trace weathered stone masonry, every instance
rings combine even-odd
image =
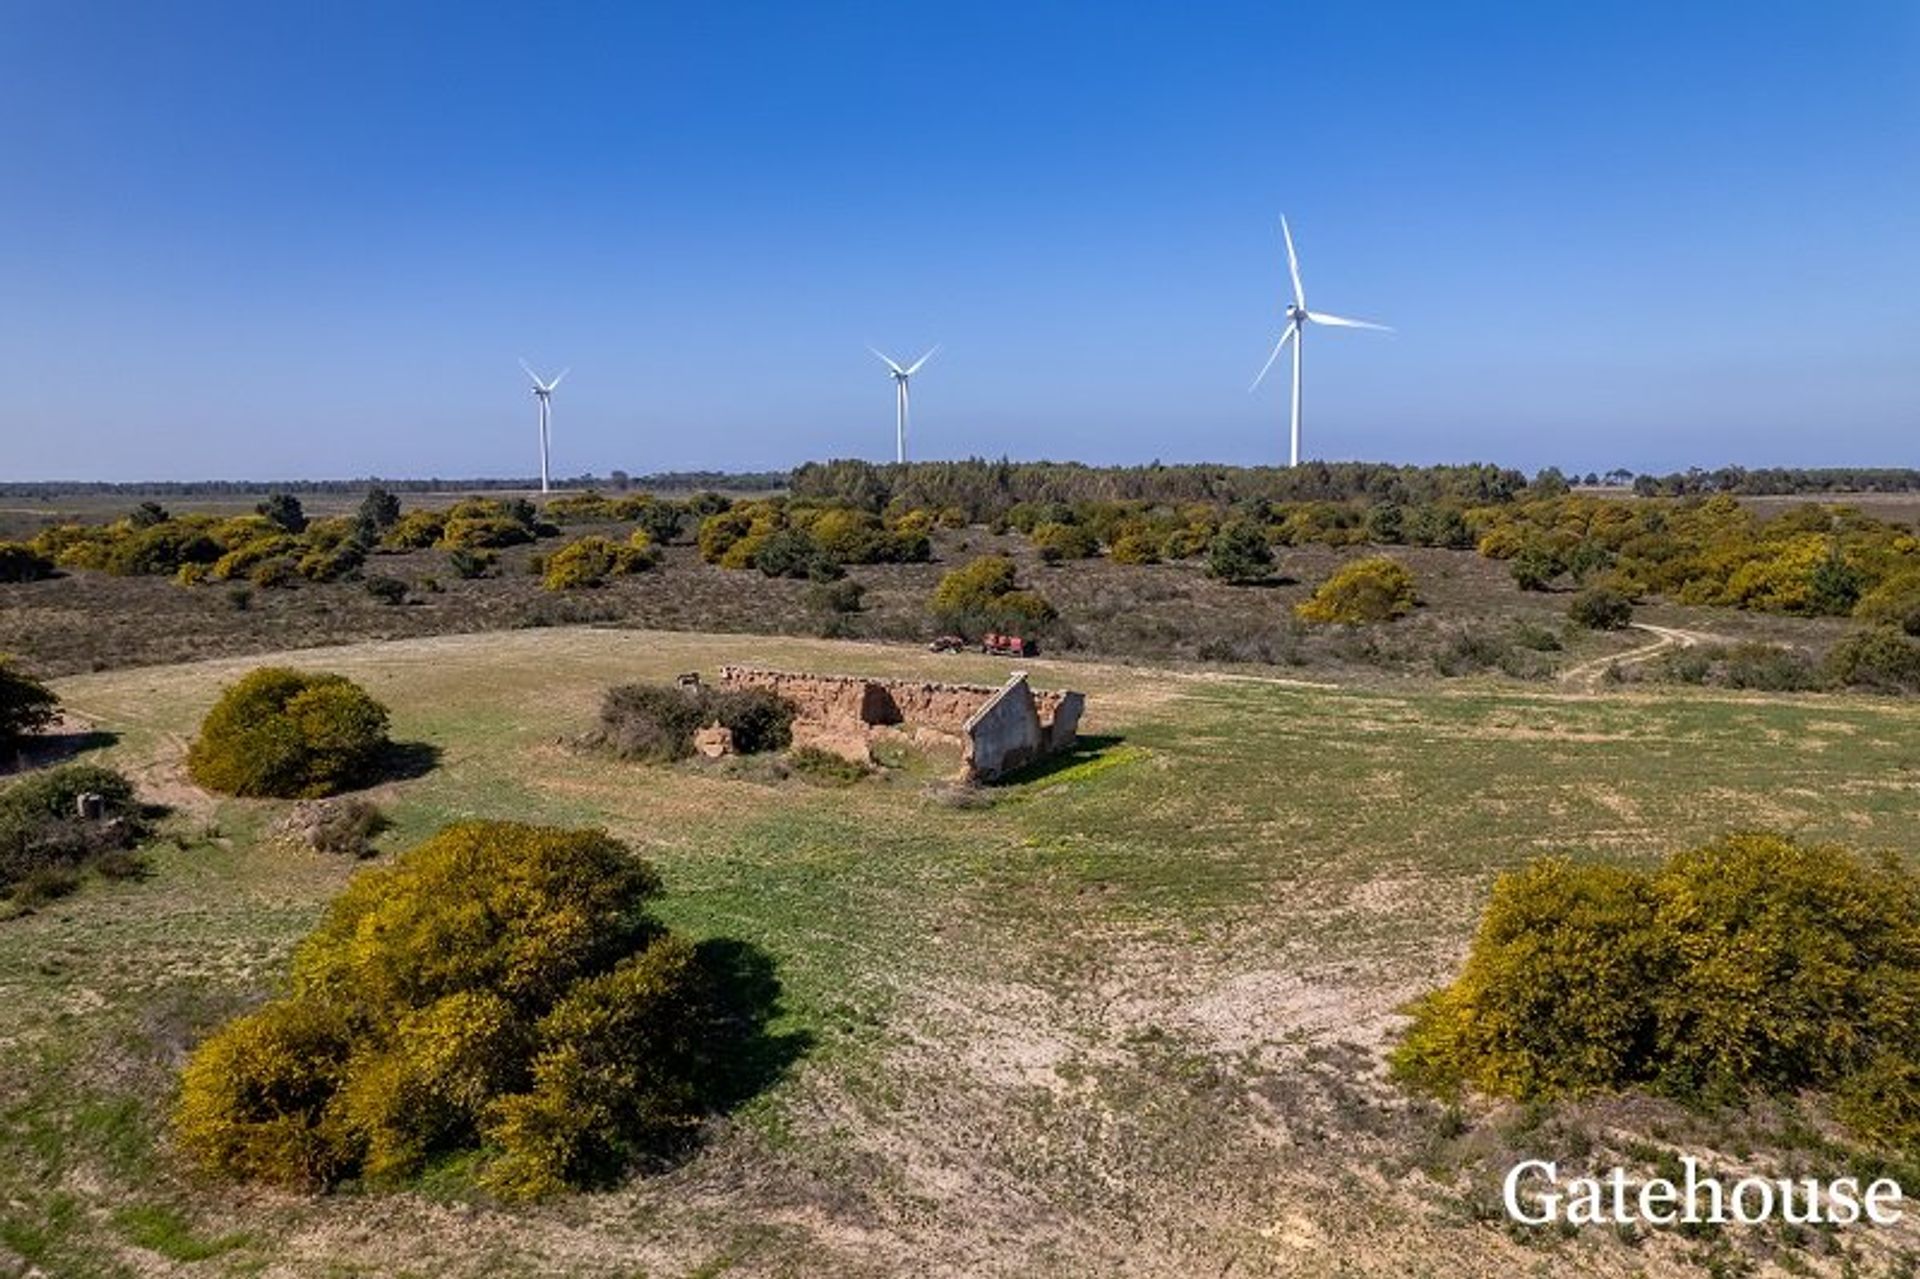
[[[1073,747],[1085,698],[1076,691],[1033,691],[1024,672],[1015,672],[1003,687],[798,673],[726,665],[720,673],[723,687],[766,689],[796,705],[795,745],[812,746],[868,763],[875,738],[888,733],[953,741],[960,745],[967,777],[991,781],[1041,758]]]

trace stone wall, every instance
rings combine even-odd
[[[816,746],[866,763],[875,733],[895,728],[945,735],[961,742],[967,775],[987,780],[1006,774],[1041,756],[1072,748],[1085,698],[1078,692],[1062,690],[1035,692],[1022,671],[1001,686],[811,674],[728,665],[719,672],[722,687],[764,689],[796,706],[795,743]]]

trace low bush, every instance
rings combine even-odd
[[[1734,645],[1698,645],[1668,653],[1656,669],[1658,676],[1675,682],[1774,692],[1808,691],[1826,687],[1826,681],[1805,652],[1794,648],[1758,642],[1744,642]]]
[[[692,1137],[727,1039],[715,974],[694,947],[669,934],[649,913],[661,883],[651,867],[603,832],[472,821],[447,828],[386,866],[357,875],[295,952],[290,994],[221,1028],[194,1052],[183,1072],[174,1126],[183,1149],[224,1175],[295,1187],[326,1187],[353,1176],[378,1184],[406,1179],[440,1156],[480,1151],[482,1182],[515,1199],[607,1183],[641,1160],[672,1152]]]
[[[1031,638],[1041,636],[1059,616],[1049,601],[1037,592],[1019,588],[1014,561],[1003,556],[982,556],[944,575],[932,596],[931,611],[940,627],[972,638],[989,631],[1012,632]]]
[[[761,689],[732,690],[668,685],[632,684],[611,688],[603,698],[596,739],[621,757],[657,763],[683,759],[693,754],[693,739],[697,729],[717,723],[731,730],[735,752],[749,754],[785,748],[791,742],[791,726],[795,711],[791,703]]]
[[[1043,560],[1049,563],[1091,558],[1099,554],[1100,540],[1091,530],[1080,524],[1051,522],[1037,525],[1028,536]]]
[[[841,755],[815,747],[805,746],[796,748],[788,754],[788,762],[794,774],[805,780],[819,785],[836,786],[850,785],[864,778],[869,770],[860,764]]]
[[[363,690],[342,676],[268,667],[255,670],[227,688],[205,718],[187,756],[189,776],[207,790],[233,795],[308,798],[334,794],[370,779],[388,746],[388,711]]]
[[[652,567],[658,560],[644,532],[636,532],[632,541],[623,545],[601,536],[586,536],[561,547],[546,558],[541,582],[549,592],[602,587],[612,578],[640,572]]]
[[[456,548],[449,554],[449,565],[455,576],[463,580],[474,580],[484,578],[493,574],[498,564],[498,556],[492,551]]]
[[[866,588],[859,582],[852,580],[840,580],[831,582],[813,584],[807,591],[806,600],[808,608],[814,612],[841,615],[861,612]]]
[[[377,575],[367,578],[363,584],[366,593],[381,603],[390,606],[400,605],[406,601],[409,591],[406,581],[388,576]]]
[[[398,551],[422,549],[439,544],[446,529],[446,516],[442,511],[416,510],[407,513],[385,532],[380,544],[383,549]]]
[[[1210,576],[1231,583],[1247,583],[1264,579],[1272,568],[1274,560],[1266,532],[1260,525],[1248,520],[1235,520],[1223,526],[1207,545],[1207,571]]]
[[[132,785],[118,772],[91,765],[68,765],[29,775],[0,789],[0,890],[12,891],[19,900],[18,886],[38,875],[73,876],[110,854],[135,848],[152,833]],[[97,796],[97,815],[82,812],[82,797]]]
[[[1309,622],[1354,625],[1389,621],[1412,611],[1418,604],[1413,574],[1398,562],[1382,556],[1356,560],[1341,567],[1320,586],[1309,599],[1295,606],[1296,615]]]
[[[1895,627],[1882,626],[1856,632],[1846,637],[1830,651],[1824,665],[1824,674],[1828,681],[1838,686],[1887,693],[1908,693],[1920,691],[1920,644]]]
[[[26,736],[44,730],[58,719],[58,696],[40,681],[14,668],[5,657],[0,656],[0,751],[13,751]]]
[[[28,545],[16,542],[0,542],[0,583],[24,583],[51,577],[56,569],[54,561]]]
[[[753,566],[769,577],[808,578],[817,581],[833,580],[844,573],[838,562],[813,541],[805,532],[792,528],[775,531],[759,541],[752,558]]]
[[[1755,1091],[1787,1096],[1802,1089],[1837,1090],[1850,1101],[1842,1110],[1862,1129],[1903,1124],[1920,1110],[1920,1023],[1920,878],[1891,859],[1869,860],[1838,847],[1805,845],[1772,834],[1741,834],[1681,853],[1652,873],[1550,858],[1499,878],[1459,978],[1412,1005],[1413,1022],[1391,1059],[1396,1075],[1423,1088],[1534,1098],[1645,1084],[1679,1096],[1726,1100]]]
[[[1861,597],[1853,610],[1853,616],[1864,622],[1897,626],[1909,635],[1920,636],[1920,570],[1909,570],[1887,579]]]
[[[1632,601],[1623,594],[1606,587],[1593,587],[1577,592],[1569,604],[1568,615],[1578,625],[1594,630],[1608,631],[1624,629],[1631,624],[1633,613]]]

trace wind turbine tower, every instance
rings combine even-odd
[[[1388,326],[1346,318],[1322,312],[1309,312],[1306,306],[1297,257],[1285,215],[1281,219],[1293,291],[1293,301],[1286,308],[1286,324],[1282,334],[1248,391],[1257,389],[1284,347],[1291,341],[1293,349],[1289,467],[1298,467],[1301,455],[1302,419],[1302,346],[1305,328],[1310,324],[1393,332]]]
[[[565,368],[549,382],[544,382],[522,358],[519,363],[531,380],[533,388],[532,392],[538,403],[538,418],[541,488],[543,494],[550,492],[550,443],[551,395],[570,370]]]
[[[887,365],[896,387],[896,463],[906,462],[906,441],[909,417],[909,384],[911,379],[939,348],[937,344],[910,365],[904,368],[877,349],[869,346],[869,350]]]

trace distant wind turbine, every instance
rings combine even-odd
[[[550,448],[551,395],[570,370],[566,368],[549,382],[544,382],[522,358],[519,363],[532,381],[534,395],[538,403],[538,422],[540,457],[541,490],[543,494],[550,492],[550,475],[549,470]]]
[[[937,343],[911,365],[904,368],[874,347],[869,346],[869,350],[889,367],[896,387],[896,461],[903,464],[906,460],[906,440],[909,416],[909,384],[911,377],[940,349]]]
[[[1258,387],[1290,339],[1293,343],[1291,414],[1290,466],[1297,467],[1300,463],[1302,419],[1302,345],[1305,327],[1310,323],[1330,326],[1393,332],[1388,326],[1307,310],[1298,262],[1287,221],[1283,215],[1281,220],[1293,290],[1293,301],[1286,309],[1287,323],[1282,335],[1249,389],[1249,393]]]

